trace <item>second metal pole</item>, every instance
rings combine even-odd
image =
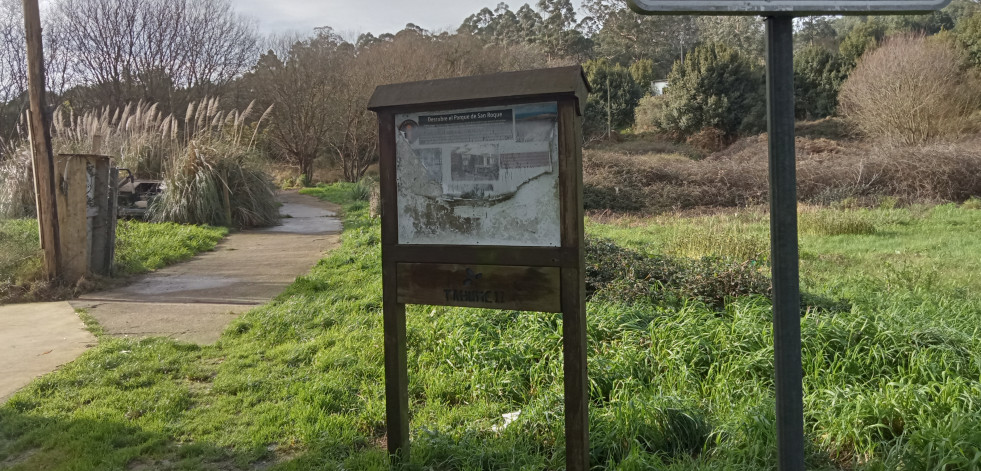
[[[767,46],[767,118],[768,124],[770,218],[775,372],[776,426],[779,471],[796,471],[804,469],[803,403],[800,316],[799,261],[797,219],[793,58],[793,18],[789,16],[772,16],[766,18]]]

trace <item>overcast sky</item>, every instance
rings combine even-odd
[[[465,18],[485,7],[492,9],[502,0],[232,0],[236,10],[257,20],[261,31],[268,33],[295,31],[306,33],[319,26],[329,26],[349,40],[358,33],[370,32],[376,35],[387,32],[392,33],[399,31],[410,22],[432,31],[455,31]],[[536,0],[505,1],[513,11],[525,3],[536,4]],[[578,7],[580,2],[576,0],[572,3]]]

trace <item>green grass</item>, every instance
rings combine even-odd
[[[222,238],[228,234],[228,229],[223,227],[184,225],[173,223],[148,223],[131,220],[119,220],[117,228],[116,261],[116,271],[121,274],[137,274],[153,270],[188,259],[200,252],[212,250]]]
[[[227,228],[183,225],[171,223],[148,223],[130,220],[119,220],[117,228],[115,274],[124,276],[142,273],[185,260],[200,252],[211,250],[228,232]],[[33,219],[17,219],[13,220],[0,220],[0,304],[13,301],[27,301],[70,296],[71,290],[59,289],[41,281],[42,275],[42,253],[39,246],[37,221]]]
[[[33,277],[41,270],[41,253],[38,228],[36,219],[0,219],[0,283],[20,280]]]
[[[801,268],[804,303],[813,305],[802,319],[805,377],[805,409],[812,450],[819,450],[834,463],[864,469],[979,469],[981,463],[981,364],[981,276],[981,232],[981,212],[951,205],[929,207],[848,211],[824,209],[801,214]],[[607,225],[590,223],[588,232],[612,238],[651,254],[677,246],[678,234],[714,241],[717,225],[765,244],[768,237],[767,220],[748,215],[636,220]],[[701,255],[727,256],[744,244],[721,244]],[[692,232],[691,227],[706,228],[703,234]],[[711,245],[692,240],[690,245]],[[772,360],[766,359],[766,368],[772,368]]]
[[[345,204],[344,243],[277,298],[234,321],[215,345],[200,347],[163,339],[135,340],[102,337],[98,346],[61,370],[39,379],[0,408],[0,466],[14,470],[41,469],[385,469],[379,223],[367,216],[366,201],[354,202],[350,184],[303,190]],[[974,291],[981,211],[943,207],[863,212],[876,229],[875,233],[802,237],[804,284],[812,307],[803,315],[807,469],[930,470],[974,470],[981,464],[981,305]],[[772,469],[775,458],[772,340],[769,300],[759,296],[733,297],[721,309],[683,298],[664,303],[593,301],[588,306],[591,455],[597,469],[728,470]],[[412,461],[407,469],[559,469],[563,468],[561,317],[553,314],[410,306],[407,315]],[[690,228],[710,225],[706,219],[658,219],[606,225],[590,222],[588,232],[651,255],[698,234]],[[714,216],[719,234],[738,232],[766,240],[765,216]],[[912,269],[932,266],[940,270],[927,289]],[[723,244],[718,250],[700,249],[699,255],[736,258]],[[518,411],[518,418],[502,430],[503,414]]]

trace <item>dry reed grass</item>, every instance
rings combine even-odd
[[[256,161],[255,143],[260,125],[271,111],[271,106],[256,120],[252,121],[253,103],[243,110],[222,110],[218,97],[190,103],[182,119],[161,113],[155,104],[142,102],[132,103],[117,109],[105,108],[76,115],[71,109],[59,108],[53,113],[52,126],[53,145],[56,153],[82,153],[99,152],[113,157],[115,166],[130,169],[138,178],[173,180],[177,174],[186,173],[190,165],[238,167],[240,174],[248,169],[248,184],[244,185],[231,181],[236,171],[222,171],[222,186],[236,191],[228,198],[234,207],[231,212],[239,215],[233,219],[244,225],[260,225],[272,223],[267,208],[274,203],[257,201],[272,198],[272,193],[263,188],[251,188],[252,184],[264,184],[268,180],[254,174]],[[30,170],[30,153],[26,136],[21,135],[19,141],[10,143],[4,155],[8,156],[0,166],[0,217],[13,218],[34,215],[34,188]],[[102,144],[99,150],[95,148],[96,139]],[[181,222],[204,222],[190,219]],[[222,215],[229,212],[222,208]]]

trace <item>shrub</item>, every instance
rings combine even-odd
[[[622,247],[609,240],[587,237],[585,246],[586,260],[586,290],[589,297],[595,296],[615,302],[646,300],[656,302],[689,299],[694,299],[715,307],[721,308],[730,297],[754,294],[769,295],[770,283],[760,264],[753,262],[734,261],[716,257],[705,257],[694,259],[656,255],[648,256]]]
[[[634,131],[652,131],[657,130],[656,126],[660,117],[665,113],[665,109],[668,104],[667,100],[664,95],[646,95],[640,99],[635,109],[634,126]]]
[[[223,149],[219,147],[197,147],[192,143],[188,148],[188,152],[180,158],[169,168],[164,180],[165,191],[151,204],[149,211],[151,219],[157,222],[174,222],[188,224],[206,224],[216,226],[228,226],[247,227],[275,225],[279,220],[279,210],[273,191],[274,185],[267,175],[240,149]]]
[[[252,127],[245,124],[253,105],[241,112],[234,110],[226,113],[218,109],[218,99],[205,100],[198,105],[191,103],[186,114],[185,145],[182,153],[176,156],[165,166],[164,191],[150,206],[149,213],[153,221],[246,227],[275,225],[279,220],[278,204],[273,193],[274,186],[271,180],[258,164],[254,144],[255,131],[266,114]]]
[[[356,201],[369,201],[371,197],[374,182],[369,179],[365,178],[352,185],[351,184],[350,193],[351,200]]]
[[[157,179],[161,177],[166,162],[175,152],[179,152],[183,141],[179,139],[181,123],[172,115],[165,115],[157,110],[157,104],[141,102],[130,103],[121,109],[106,108],[77,115],[64,108],[57,109],[52,117],[52,142],[56,153],[92,153],[95,136],[100,136],[102,151],[112,156],[117,167],[130,169],[138,178]],[[192,115],[183,125],[185,133],[195,126]]]
[[[629,70],[619,65],[614,65],[602,60],[595,60],[583,64],[589,82],[593,90],[589,95],[586,106],[584,120],[584,132],[588,135],[606,134],[609,124],[612,131],[622,130],[633,125],[634,111],[642,94],[641,87],[637,85]]]
[[[225,225],[229,210],[213,208],[214,203],[224,205],[224,196],[206,196],[222,187],[228,188],[232,224],[249,226],[274,224],[279,218],[274,195],[267,188],[268,179],[257,165],[254,149],[256,131],[269,110],[254,123],[246,123],[252,109],[251,103],[244,111],[220,111],[217,97],[189,104],[183,122],[173,116],[160,114],[155,104],[131,103],[120,109],[105,109],[77,115],[63,109],[55,110],[52,121],[52,140],[56,153],[90,153],[95,136],[101,136],[103,151],[114,157],[116,166],[129,169],[140,178],[168,180],[167,188],[187,193],[164,195],[167,203],[176,205],[166,210],[158,206],[155,213],[158,220]],[[18,217],[33,216],[35,209],[35,197],[29,149],[25,135],[2,153],[9,157],[0,164],[0,217]],[[202,215],[217,211],[226,217],[195,219],[191,215]],[[207,169],[211,177],[199,181],[197,171]]]
[[[764,124],[765,102],[763,92],[763,75],[749,60],[725,45],[712,43],[694,48],[684,62],[676,62],[668,77],[669,86],[665,90],[664,95],[666,102],[654,118],[653,126],[681,137],[687,137],[709,127],[717,128],[729,137],[762,129]],[[649,123],[638,123],[643,127]]]
[[[7,158],[0,163],[0,219],[13,218],[34,217],[36,213],[36,203],[31,152],[25,143],[16,147],[6,154]]]
[[[970,116],[978,110],[981,103],[981,84],[964,70],[962,56],[945,42],[928,40],[924,36],[902,35],[887,39],[881,47],[865,55],[843,85],[840,96],[840,109],[844,116],[866,135],[889,142],[910,145],[928,142],[940,138],[961,136],[971,129]]]
[[[966,51],[971,62],[976,67],[981,67],[981,10],[972,16],[959,21],[953,31],[953,37],[956,42],[962,49]]]
[[[879,18],[872,18],[859,24],[850,31],[849,31],[840,44],[839,48],[843,69],[847,73],[854,69],[862,56],[869,50],[875,48],[885,35],[888,26]]]
[[[811,119],[822,118],[833,115],[836,110],[839,91],[845,76],[843,72],[839,56],[820,47],[812,46],[804,49],[796,54],[794,59],[795,113],[798,119]]]
[[[654,86],[654,82],[660,78],[655,75],[655,63],[650,59],[641,59],[632,63],[629,68],[629,72],[634,80],[638,85],[643,95],[646,96],[653,95],[655,91]]]
[[[583,201],[584,209],[589,210],[608,210],[630,212],[643,210],[647,204],[641,192],[624,189],[623,191],[617,186],[610,187],[591,184],[584,184],[583,191]]]
[[[708,127],[690,136],[685,142],[695,148],[699,149],[708,153],[717,152],[726,148],[730,142],[729,137],[722,131],[713,127]]]

